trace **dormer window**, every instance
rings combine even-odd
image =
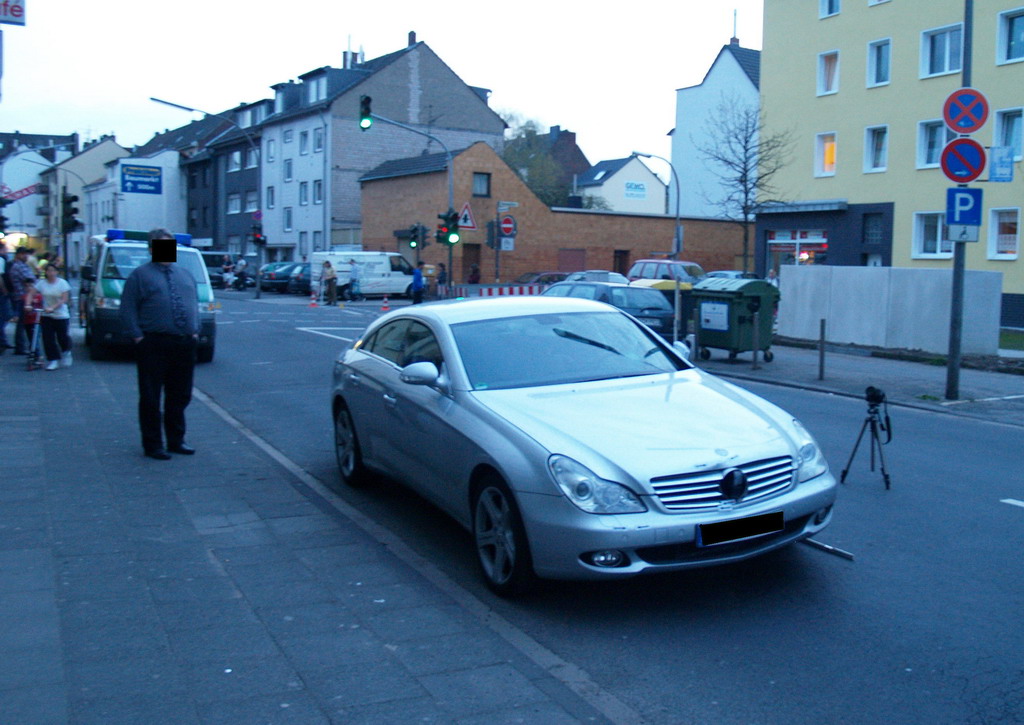
[[[284,101],[285,99],[283,90],[277,90],[275,95],[274,102],[274,112],[275,114],[283,112],[284,108]]]
[[[325,99],[327,94],[327,80],[326,75],[322,75],[306,81],[308,88],[308,100],[310,104]]]

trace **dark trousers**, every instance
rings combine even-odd
[[[11,304],[11,296],[7,294],[0,294],[0,348],[4,348],[11,347],[7,340],[6,329],[8,323],[13,314]]]
[[[31,329],[25,324],[24,317],[24,310],[21,300],[17,300],[18,315],[15,330],[15,336],[14,345],[16,354],[23,354],[28,351],[29,346],[31,343]]]
[[[424,288],[418,289],[412,289],[413,300],[412,304],[419,304],[423,302],[424,292]]]
[[[148,452],[162,448],[161,421],[168,447],[174,447],[184,442],[186,429],[185,410],[191,400],[197,343],[193,337],[150,334],[146,334],[136,347],[139,396],[139,420],[144,450]],[[163,393],[163,413],[161,417],[161,393]]]
[[[40,323],[44,349],[48,361],[56,361],[61,359],[61,353],[70,351],[71,344],[68,332],[69,326],[69,319],[59,319],[43,316]]]

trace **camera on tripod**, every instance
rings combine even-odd
[[[890,489],[891,481],[886,469],[881,445],[891,443],[893,435],[892,424],[889,416],[885,392],[875,386],[868,386],[865,391],[865,399],[868,405],[868,412],[846,466],[841,474],[840,482],[844,483],[852,463],[865,432],[870,431],[870,470],[875,471],[875,458],[876,450],[881,466],[881,471],[886,489]],[[878,431],[886,432],[887,438],[883,443]],[[885,406],[885,414],[880,414],[879,410],[880,406]]]

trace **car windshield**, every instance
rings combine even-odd
[[[653,336],[619,311],[540,314],[461,323],[451,327],[473,390],[489,390],[561,384],[665,373],[685,369],[685,365],[669,354]]]
[[[621,288],[609,288],[609,302],[618,308],[663,310],[671,312],[672,308],[663,294],[653,290],[638,288],[625,287]]]
[[[133,270],[150,261],[151,256],[147,247],[113,247],[108,251],[103,270],[103,276],[108,279],[127,279]],[[194,278],[197,284],[206,284],[205,268],[199,255],[191,252],[183,252],[179,247],[177,257],[177,264],[188,270]]]

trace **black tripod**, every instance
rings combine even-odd
[[[880,466],[886,489],[890,489],[891,485],[890,477],[886,470],[879,430],[887,433],[886,444],[892,441],[892,427],[887,408],[883,418],[879,411],[879,406],[885,403],[885,395],[876,388],[869,387],[867,392],[868,408],[868,413],[863,423],[853,450],[845,467],[841,474],[840,483],[844,483],[853,460],[866,430],[870,427],[871,439],[870,445],[871,449],[870,470],[875,471],[875,450],[877,450]]]

